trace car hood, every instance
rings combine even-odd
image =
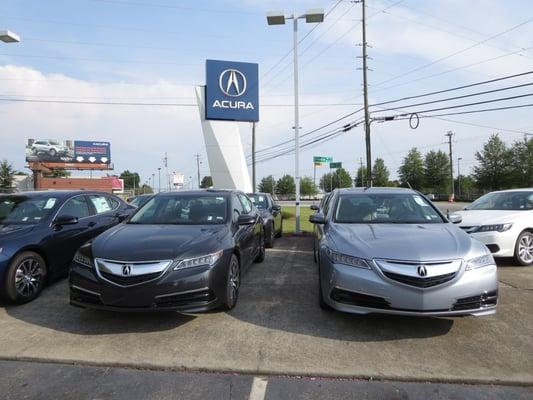
[[[461,215],[462,219],[460,226],[472,226],[492,224],[508,223],[523,218],[528,215],[528,211],[504,210],[462,210],[455,213]]]
[[[455,226],[443,223],[444,224],[336,224],[330,233],[337,251],[351,255],[368,259],[378,258],[383,259],[419,261],[432,261],[465,258],[471,250],[472,240],[468,235]]]
[[[32,231],[35,226],[30,224],[30,226],[26,225],[0,224],[0,243],[4,242],[7,240],[17,238]]]
[[[223,248],[223,238],[229,229],[224,225],[219,226],[175,225],[148,225],[120,224],[97,237],[92,243],[92,252],[94,257],[122,261],[143,261],[166,260],[197,256],[217,251]]]

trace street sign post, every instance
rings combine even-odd
[[[342,162],[331,162],[330,165],[330,169],[337,169],[342,168]]]
[[[314,175],[313,182],[316,188],[316,167],[321,167],[325,165],[327,165],[333,161],[333,158],[329,156],[314,156],[313,159],[314,171]]]

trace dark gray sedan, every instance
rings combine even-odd
[[[433,204],[418,192],[408,189],[367,188],[334,190],[324,208],[309,218],[316,225],[315,252],[319,267],[319,302],[322,307],[360,314],[379,313],[420,316],[488,315],[496,312],[498,291],[497,268],[491,253],[483,244],[469,236],[445,218]]]
[[[127,221],[101,235],[78,251],[71,265],[70,280],[70,301],[72,305],[86,307],[119,311],[174,310],[186,312],[198,312],[217,308],[232,309],[237,302],[242,275],[253,262],[262,262],[265,256],[263,224],[260,214],[245,194],[236,191],[209,190],[199,191],[162,193],[154,196]]]
[[[263,219],[265,232],[265,243],[267,248],[272,248],[274,244],[274,239],[277,237],[281,237],[283,232],[283,221],[281,207],[275,203],[272,197],[269,193],[250,193],[248,196],[261,214]]]

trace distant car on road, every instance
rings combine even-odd
[[[44,192],[33,192],[5,195],[0,195],[0,294],[10,302],[21,303],[31,301],[39,295],[48,278],[67,274],[71,260],[78,248],[84,243],[125,219],[134,208],[128,205],[117,197],[106,193],[83,191],[48,191]]]
[[[333,191],[328,204],[318,212],[310,216],[310,221],[321,227],[315,231],[315,249],[319,272],[319,304],[323,309],[333,308],[337,310],[359,314],[378,313],[418,316],[488,315],[496,312],[498,291],[497,268],[493,258],[488,249],[480,242],[470,237],[446,219],[438,209],[422,195],[412,189],[386,188],[368,188],[364,189],[342,189]]]
[[[265,232],[265,243],[266,247],[271,248],[274,246],[274,239],[277,237],[281,237],[283,233],[283,221],[281,207],[275,203],[271,195],[267,193],[249,193],[248,196],[261,214],[263,219]]]
[[[463,230],[486,245],[495,257],[514,257],[517,263],[524,266],[533,265],[533,188],[491,192],[481,197],[461,211],[455,212],[463,219],[459,225]]]
[[[119,311],[173,310],[185,312],[199,312],[221,307],[228,310],[236,305],[242,276],[253,262],[263,262],[265,255],[263,224],[260,214],[246,195],[238,191],[220,190],[199,190],[161,193],[154,196],[125,223],[109,230],[81,248],[73,259],[70,271],[70,301],[72,305],[91,308]]]
[[[68,149],[66,146],[62,145],[58,142],[53,140],[37,140],[33,142],[31,149],[33,154],[37,155],[41,153],[45,153],[51,156],[51,157],[66,155],[68,154]]]
[[[153,197],[153,194],[140,194],[142,195],[138,195],[128,198],[127,201],[128,203],[136,207],[136,208],[140,208],[143,205],[149,200]]]

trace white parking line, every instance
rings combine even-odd
[[[254,377],[249,398],[249,400],[264,400],[266,393],[266,391],[268,380],[267,378],[255,377]]]
[[[285,249],[274,248],[270,249],[267,249],[267,252],[283,252],[298,253],[309,254],[313,254],[313,251],[311,250],[303,250],[289,249]]]

